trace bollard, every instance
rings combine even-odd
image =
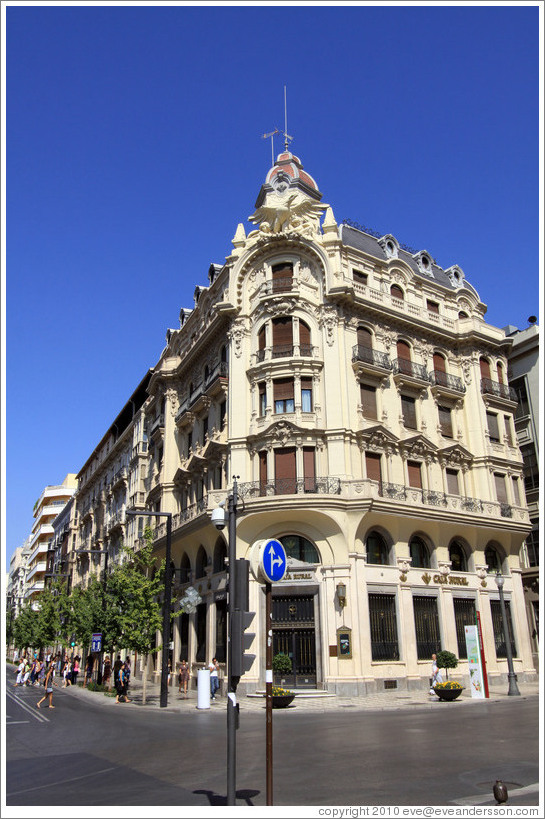
[[[198,709],[210,709],[210,671],[207,669],[201,669],[198,671],[197,684],[198,689],[197,706]]]

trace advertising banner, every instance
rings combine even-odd
[[[466,643],[471,692],[472,698],[485,698],[485,694],[483,678],[483,673],[478,635],[477,626],[465,626],[465,637]]]

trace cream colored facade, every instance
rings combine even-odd
[[[77,487],[76,475],[70,472],[59,486],[46,486],[35,505],[34,512],[34,522],[29,539],[25,545],[27,553],[24,595],[25,601],[30,599],[34,604],[44,588],[47,563],[48,544],[54,534],[53,521],[75,492]]]
[[[463,626],[480,614],[489,675],[506,674],[502,633],[498,617],[499,595],[491,573],[501,566],[514,634],[515,669],[521,678],[534,675],[522,590],[519,552],[530,527],[522,480],[522,461],[514,433],[515,401],[507,383],[507,357],[512,343],[503,331],[484,322],[485,306],[458,266],[442,271],[427,251],[408,251],[391,235],[377,237],[348,224],[340,225],[297,158],[285,151],[270,170],[258,198],[250,233],[239,223],[225,264],[210,266],[208,287],[196,287],[193,308],[180,310],[180,328],[167,332],[167,343],[146,387],[147,396],[120,435],[108,434],[79,473],[78,502],[80,549],[102,547],[108,537],[113,559],[119,552],[113,537],[135,546],[145,521],[123,517],[127,508],[171,512],[175,595],[179,597],[190,582],[203,598],[197,614],[176,619],[171,660],[188,659],[194,671],[215,656],[224,660],[226,611],[225,536],[211,525],[210,511],[229,495],[236,475],[241,499],[237,531],[237,556],[248,558],[253,542],[265,538],[281,538],[291,555],[288,577],[274,586],[274,649],[291,653],[298,672],[290,684],[360,694],[388,687],[416,687],[428,685],[431,651],[441,647],[463,657]],[[250,603],[255,612],[256,660],[238,689],[249,691],[264,687],[264,596],[258,583],[251,580]],[[163,522],[154,530],[157,556],[164,555],[166,527]],[[463,658],[453,677],[466,680],[468,667]]]

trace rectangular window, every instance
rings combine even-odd
[[[414,595],[413,598],[413,606],[417,648],[417,656],[419,660],[431,659],[431,655],[440,650],[441,646],[437,601],[436,597]]]
[[[365,452],[366,474],[368,479],[374,481],[381,483],[381,456],[378,454]]]
[[[222,401],[219,406],[220,414],[220,429],[223,429],[225,424],[226,416],[226,401]]]
[[[293,278],[293,264],[285,262],[272,266],[272,286],[273,292],[283,292],[291,290]]]
[[[496,657],[499,659],[507,657],[506,645],[503,626],[503,619],[502,615],[501,604],[499,600],[491,600],[490,604],[491,608],[494,636],[496,653]],[[512,655],[513,657],[517,656],[515,640],[514,639],[510,608],[510,601],[505,600],[505,606],[507,623]]]
[[[443,436],[451,438],[453,437],[452,417],[452,410],[448,407],[442,406],[438,406],[438,412],[440,429]]]
[[[450,469],[446,469],[447,489],[448,494],[455,495],[459,495],[459,474],[457,470]]]
[[[267,450],[258,452],[259,462],[259,475],[260,491],[260,495],[265,495],[268,477],[267,472]]]
[[[416,414],[416,403],[414,398],[410,396],[401,395],[401,405],[403,421],[405,427],[411,429],[417,429]]]
[[[259,416],[262,417],[266,414],[267,403],[266,392],[266,383],[261,381],[258,385],[259,397]]]
[[[353,280],[361,284],[366,285],[368,281],[368,275],[364,272],[353,269],[352,273],[353,277]]]
[[[417,462],[411,461],[407,461],[408,474],[409,484],[410,487],[422,489],[421,464]]]
[[[312,389],[312,378],[302,377],[301,380],[301,392],[302,412],[313,412]]]
[[[202,445],[204,446],[207,440],[208,436],[208,431],[209,427],[208,416],[203,417],[202,430]]]
[[[431,312],[435,314],[439,314],[439,305],[438,303],[428,299],[427,302],[427,308],[428,312]]]
[[[528,493],[539,488],[539,469],[537,456],[534,443],[521,446],[521,452],[523,459],[523,470],[525,490]]]
[[[304,484],[305,492],[316,492],[315,460],[315,447],[304,447],[303,450]]]
[[[187,456],[188,458],[191,454],[192,450],[192,432],[189,432],[187,436]]]
[[[294,378],[288,378],[286,379],[278,379],[273,381],[273,388],[275,412],[276,414],[280,414],[294,412],[295,408],[294,403]]]
[[[509,446],[514,446],[511,423],[511,416],[506,415],[504,416],[505,434],[505,440]]]
[[[293,355],[293,340],[292,317],[281,317],[273,319],[273,348],[272,352],[273,358],[284,357]]]
[[[468,598],[454,598],[453,602],[454,604],[455,623],[458,649],[458,657],[461,659],[467,659],[467,652],[465,634],[465,626],[476,625],[476,619],[475,600]]]
[[[287,448],[285,449],[277,449],[274,451],[275,461],[275,494],[296,494],[296,452],[295,448]]]
[[[368,597],[371,644],[372,650],[372,661],[378,661],[399,660],[395,594],[380,594],[370,593]]]
[[[499,442],[500,440],[498,418],[497,414],[488,412],[486,413],[490,442]]]
[[[360,392],[362,411],[364,417],[376,420],[377,416],[376,388],[365,384],[360,384]]]
[[[497,499],[499,503],[507,503],[507,496],[505,479],[505,475],[500,473],[494,473],[494,477]]]
[[[518,419],[528,416],[530,413],[529,403],[525,379],[521,378],[514,381],[512,381],[510,385],[515,392],[518,405],[515,412],[515,418]]]
[[[519,486],[519,481],[517,477],[512,477],[513,501],[515,505],[520,506],[521,502]]]

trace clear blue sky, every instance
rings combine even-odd
[[[33,504],[47,484],[58,484],[69,471],[77,472],[164,346],[166,329],[178,327],[179,307],[192,307],[195,285],[206,285],[209,263],[223,263],[239,221],[246,222],[271,162],[271,145],[260,135],[284,124],[283,86],[288,88],[288,132],[295,137],[291,147],[317,182],[338,221],[349,218],[432,254],[443,267],[458,263],[487,305],[489,323],[525,327],[530,314],[539,315],[539,102],[538,98],[539,12],[537,6],[313,6],[168,7],[137,5],[79,7],[8,7],[6,41],[7,235],[6,294],[6,563],[31,530]]]

